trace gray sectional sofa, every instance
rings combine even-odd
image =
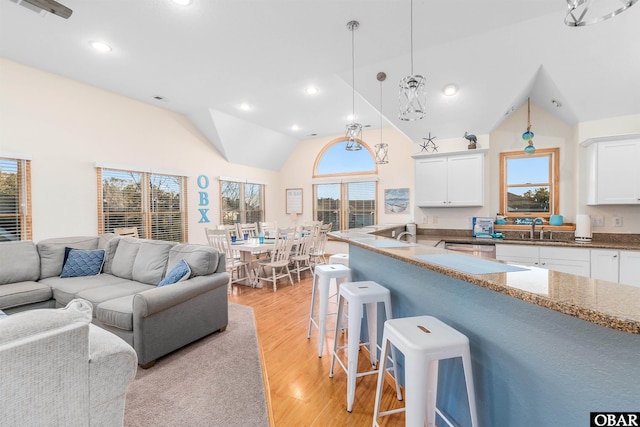
[[[121,337],[135,349],[140,366],[144,368],[152,366],[158,358],[216,331],[224,331],[228,322],[227,288],[229,277],[226,272],[224,255],[212,247],[142,239],[105,234],[101,236],[59,238],[43,240],[35,244],[30,241],[0,243],[0,309],[8,314],[34,308],[63,307],[73,299],[82,298],[93,305],[93,323]],[[65,261],[65,248],[87,251],[87,250],[104,249],[104,261],[100,274],[76,277],[60,277]],[[159,282],[182,260],[186,261],[191,271],[187,279],[174,284],[158,287]]]

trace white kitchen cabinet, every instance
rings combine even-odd
[[[591,264],[591,278],[613,282],[617,283],[619,279],[619,250],[595,249],[591,249],[591,254],[590,258]]]
[[[504,245],[496,244],[496,258],[512,264],[528,266],[534,266],[551,270],[582,276],[589,277],[589,250],[580,248],[563,248],[548,246],[520,245]]]
[[[588,204],[592,205],[613,204],[640,204],[640,154],[640,134],[606,138],[595,138],[585,141],[582,145],[587,147],[589,160],[588,199]]]
[[[591,276],[592,278],[636,286],[640,286],[640,251],[634,251],[595,249],[591,249]]]
[[[640,251],[620,251],[619,264],[619,283],[636,286],[640,286]]]
[[[589,254],[589,250],[580,248],[563,248],[548,246],[539,246],[540,266],[550,270],[573,274],[580,276],[589,277],[590,273]]]
[[[415,155],[415,183],[416,203],[417,207],[445,207],[480,206],[484,205],[484,151],[471,154]]]

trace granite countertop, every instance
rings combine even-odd
[[[493,244],[496,240],[418,234],[416,242],[398,242],[397,240],[371,234],[385,229],[382,227],[330,233],[333,238],[430,270],[535,304],[606,327],[634,334],[640,334],[640,287],[625,285],[533,267],[528,267],[517,271],[474,274],[421,259],[430,255],[447,254],[465,255],[435,247],[440,241],[464,243]],[[640,244],[624,244],[620,246],[613,242],[609,246],[599,242],[587,244],[543,242],[551,245],[640,250]],[[533,244],[532,241],[517,241],[507,240],[501,243]],[[482,263],[503,263],[493,260],[482,259]]]

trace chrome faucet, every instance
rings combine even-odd
[[[542,224],[543,222],[544,224],[544,218],[538,217],[534,219],[531,225],[530,235],[530,239],[534,239],[535,227],[538,220],[540,220]],[[541,237],[542,239],[542,235],[541,233]]]

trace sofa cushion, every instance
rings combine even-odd
[[[119,277],[107,274],[99,274],[101,275],[92,276],[69,278],[51,277],[37,282],[51,287],[53,292],[53,297],[56,301],[56,306],[63,306],[75,298],[80,291],[97,287],[105,286],[109,286],[121,283],[128,283],[128,281]]]
[[[181,281],[189,279],[191,272],[189,265],[183,259],[178,262],[165,277],[165,278],[160,281],[157,286],[160,287],[168,285],[177,283]]]
[[[191,268],[191,277],[195,277],[212,274],[217,270],[221,255],[217,249],[208,246],[192,244],[179,244],[170,249],[169,258],[167,268],[170,270],[179,262],[184,259]]]
[[[95,317],[101,322],[106,325],[129,331],[133,331],[133,301],[134,295],[128,295],[123,297],[111,299],[98,304]]]
[[[40,261],[37,249],[35,245],[32,241],[19,241],[17,242],[4,242],[0,243],[0,260],[2,260],[2,268],[0,268],[0,285],[26,281],[36,281],[40,275]]]
[[[48,285],[32,281],[25,282],[21,282],[11,283],[0,286],[0,309],[6,309],[39,302],[46,301],[52,298],[52,290]]]
[[[68,256],[65,262],[60,276],[61,278],[72,277],[92,276],[100,274],[104,262],[105,254],[105,250],[103,249],[88,250],[70,249],[68,253]]]
[[[41,309],[25,311],[8,316],[0,321],[0,345],[16,340],[59,328],[75,322],[88,323],[92,320],[92,307],[86,301],[74,300],[62,309]]]
[[[173,242],[146,240],[140,240],[140,246],[133,265],[132,276],[133,280],[152,285],[156,285],[161,281],[166,269],[170,249],[177,244]]]
[[[129,281],[120,283],[86,289],[81,291],[76,294],[77,298],[82,298],[92,303],[95,312],[96,311],[99,304],[112,299],[135,294],[146,290],[155,288],[155,286],[145,284],[133,281]]]
[[[120,238],[111,266],[111,274],[126,279],[133,280],[133,268],[136,257],[141,245],[141,240],[139,239],[128,237]]]
[[[40,257],[40,279],[48,278],[54,276],[60,276],[63,266],[64,251],[65,247],[70,247],[76,249],[96,249],[99,238],[96,236],[80,236],[78,237],[70,237],[47,239],[41,241],[37,243],[37,247]]]
[[[111,267],[116,250],[121,237],[115,234],[111,233],[106,233],[101,235],[98,242],[98,249],[105,249],[105,258],[102,272],[109,274],[112,274]]]

